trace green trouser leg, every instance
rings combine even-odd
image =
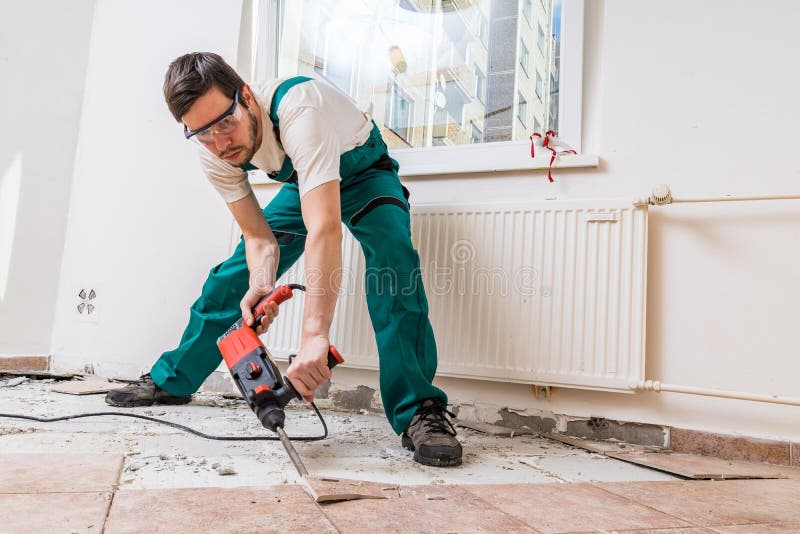
[[[362,247],[366,263],[365,280],[367,305],[375,334],[379,356],[381,398],[388,421],[398,435],[405,429],[423,400],[433,398],[447,403],[446,394],[432,384],[437,365],[436,343],[428,317],[428,305],[420,272],[419,256],[411,241],[410,216],[401,185],[395,171],[370,169],[356,177],[356,183],[342,189],[342,204],[343,220]]]
[[[350,230],[361,243],[366,265],[365,281],[367,304],[378,347],[380,366],[380,392],[386,415],[394,430],[399,434],[405,429],[422,401],[429,398],[435,398],[446,404],[447,396],[432,384],[437,364],[436,347],[432,329],[428,317],[428,306],[419,269],[419,256],[411,243],[407,213],[392,205],[382,205],[365,217]]]
[[[203,382],[219,365],[222,358],[215,341],[234,322],[241,317],[240,302],[248,288],[249,274],[242,239],[231,257],[211,270],[199,297],[190,308],[190,319],[177,348],[164,353],[151,369],[150,374],[157,385],[173,395],[180,396],[192,394],[201,386]],[[296,184],[288,184],[283,186],[271,203],[263,210],[265,217],[276,235],[280,248],[280,259],[277,273],[278,277],[291,267],[303,252],[306,231],[301,218],[296,217],[291,207],[299,203]]]

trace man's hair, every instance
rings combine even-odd
[[[197,99],[216,86],[222,93],[233,99],[236,90],[240,90],[245,82],[219,55],[209,52],[194,52],[179,57],[170,64],[166,72],[163,89],[165,99],[171,113],[179,123]]]

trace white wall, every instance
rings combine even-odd
[[[231,222],[226,206],[202,177],[194,146],[183,138],[182,128],[169,113],[162,95],[163,76],[170,61],[181,54],[198,50],[212,50],[235,63],[242,2],[197,1],[163,2],[156,1],[122,2],[99,0],[97,4],[90,51],[84,105],[53,337],[54,365],[70,368],[92,364],[99,373],[136,375],[149,367],[162,351],[178,342],[190,306],[211,266],[220,260],[228,246]],[[96,289],[97,322],[85,322],[75,309],[77,292],[84,286]]]
[[[51,332],[65,230],[87,61],[94,0],[78,0],[67,3],[55,0],[40,0],[25,2],[2,0],[0,4],[0,112],[4,125],[0,130],[0,271],[0,354],[21,355],[49,355],[51,343]]]
[[[584,55],[584,151],[601,156],[600,170],[556,171],[556,184],[548,185],[542,177],[489,179],[482,177],[461,177],[458,189],[446,190],[446,180],[410,182],[417,200],[450,197],[513,199],[526,196],[539,199],[554,193],[566,197],[647,195],[654,183],[669,182],[675,195],[800,193],[800,154],[796,147],[800,106],[796,105],[800,76],[787,62],[787,52],[800,46],[794,23],[800,13],[800,5],[785,0],[761,3],[757,14],[751,2],[727,2],[587,0]],[[647,377],[671,383],[799,397],[797,355],[800,339],[796,309],[800,296],[800,274],[796,268],[800,255],[800,201],[744,204],[675,206],[651,208],[647,324]],[[485,384],[477,396],[470,381],[443,379],[439,382],[459,398],[478,398],[484,402],[579,416],[596,416],[766,437],[800,438],[800,408],[661,393],[630,395],[557,390],[552,401],[535,400],[528,386]]]
[[[230,229],[226,208],[202,178],[193,156],[162,102],[160,87],[165,65],[178,54],[195,49],[214,49],[234,61],[240,10],[214,2],[119,3],[100,0],[97,4],[66,246],[53,337],[55,364],[75,368],[91,362],[100,372],[132,374],[148,368],[162,351],[175,346],[206,271],[226,253]],[[457,200],[646,195],[654,183],[669,182],[676,196],[800,192],[800,158],[796,149],[800,79],[787,58],[800,44],[792,23],[800,14],[800,5],[775,0],[754,6],[753,2],[592,0],[586,2],[583,150],[601,156],[600,169],[557,170],[555,184],[548,184],[543,173],[408,179],[414,203]],[[798,396],[796,354],[800,341],[794,310],[800,298],[800,276],[797,272],[800,202],[700,206],[668,206],[651,210],[648,309],[647,377],[672,383]],[[439,382],[457,399],[527,410],[655,423],[756,436],[800,440],[800,409],[738,401],[653,393],[633,395],[557,390],[552,401],[536,400],[527,386],[441,378]],[[73,311],[74,289],[85,284],[99,288],[98,323],[81,323]],[[377,382],[375,373],[337,369],[338,381]],[[275,187],[259,186],[259,196],[269,198]]]

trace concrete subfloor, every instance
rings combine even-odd
[[[488,436],[468,429],[457,429],[465,451],[463,466],[445,469],[423,466],[413,461],[412,453],[404,449],[382,415],[322,411],[331,433],[326,440],[294,444],[311,474],[321,476],[351,478],[405,485],[593,482],[676,480],[671,475],[613,459],[542,438],[527,436],[509,438]],[[137,419],[110,416],[46,423],[0,418],[0,448],[3,452],[118,453],[125,457],[120,488],[236,487],[262,483],[279,484],[296,482],[297,476],[279,442],[248,441],[236,442],[207,440],[168,426]],[[198,394],[190,405],[123,409],[108,407],[100,395],[77,396],[51,392],[52,382],[34,380],[12,387],[0,387],[0,412],[49,417],[86,412],[121,411],[161,418],[194,428],[208,434],[232,436],[270,436],[244,402],[205,393]],[[322,431],[311,408],[290,405],[287,411],[287,432],[291,435],[315,435]]]
[[[444,469],[420,466],[403,447],[381,415],[324,411],[331,435],[325,441],[297,443],[297,448],[312,475],[369,480],[400,485],[400,499],[355,501],[318,506],[300,489],[293,467],[278,442],[232,442],[207,440],[158,423],[114,416],[45,423],[0,418],[0,532],[235,532],[307,531],[312,532],[682,532],[800,532],[800,476],[786,480],[690,481],[541,438],[526,436],[507,438],[487,436],[471,430],[458,429],[465,451],[464,466]],[[268,436],[244,402],[227,400],[212,394],[199,394],[191,405],[130,409],[131,413],[163,418],[210,434],[234,436]],[[77,396],[52,392],[53,380],[33,380],[12,386],[0,376],[0,411],[45,417],[113,410],[103,402],[103,395]],[[300,405],[287,410],[288,432],[295,435],[312,435],[320,430],[313,412]]]

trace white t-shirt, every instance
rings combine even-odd
[[[293,86],[285,94],[278,107],[280,144],[276,138],[269,115],[272,96],[284,78],[251,87],[261,109],[262,119],[262,142],[249,163],[268,173],[279,171],[287,154],[290,158],[297,173],[299,192],[301,197],[317,186],[330,181],[341,180],[339,172],[339,159],[342,154],[366,142],[372,127],[371,116],[361,111],[349,97],[325,81],[313,79]],[[252,191],[245,171],[217,157],[200,144],[199,154],[202,166],[208,178],[226,202],[233,202],[245,197]]]

